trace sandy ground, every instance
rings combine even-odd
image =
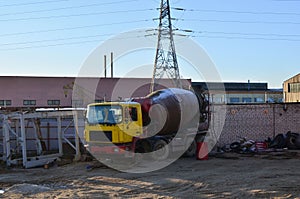
[[[93,164],[93,162],[83,162],[73,163],[62,166],[53,166],[48,169],[43,168],[25,169],[16,168],[0,170],[0,198],[300,198],[300,152],[286,153],[277,153],[249,156],[238,154],[227,154],[209,158],[209,160],[196,160],[193,158],[181,158],[166,168],[155,172],[140,174],[134,174],[124,173],[102,166],[95,168],[90,171],[86,169],[88,165]]]

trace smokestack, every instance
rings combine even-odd
[[[104,77],[107,78],[107,72],[106,68],[107,62],[106,55],[104,55]]]
[[[111,52],[111,78],[113,78],[113,52]]]
[[[248,80],[248,92],[250,89],[250,80]]]

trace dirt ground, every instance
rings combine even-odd
[[[211,155],[208,160],[197,160],[194,158],[181,158],[166,168],[153,172],[141,174],[136,174],[124,173],[102,166],[89,170],[87,169],[87,165],[98,165],[94,162],[81,162],[73,163],[62,166],[55,165],[47,169],[43,168],[23,169],[19,168],[3,169],[0,170],[0,198],[300,198],[300,152],[275,152],[277,153],[263,154],[251,156],[230,153],[218,155],[213,157]]]

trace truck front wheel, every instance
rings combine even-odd
[[[170,150],[166,141],[162,140],[156,140],[153,146],[152,158],[155,160],[163,160],[167,159],[170,153]]]

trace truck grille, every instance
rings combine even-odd
[[[90,139],[90,141],[107,142],[108,142],[108,139],[111,143],[112,141],[112,131],[90,131],[89,135]]]

